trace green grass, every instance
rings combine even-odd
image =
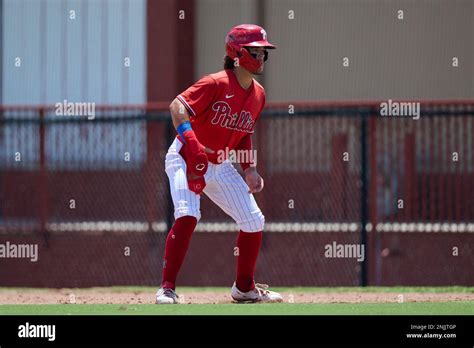
[[[83,304],[51,305],[0,305],[0,315],[7,315],[474,315],[474,302],[451,302],[419,303],[388,303],[376,304],[372,303],[350,304],[292,304],[288,303],[276,304],[224,304],[214,305],[210,304],[164,305],[143,304],[139,305],[114,305],[108,304],[87,305]]]

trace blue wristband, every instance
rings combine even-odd
[[[191,125],[189,121],[186,121],[178,126],[177,129],[178,134],[179,134],[185,143],[184,132],[191,130],[192,130]]]

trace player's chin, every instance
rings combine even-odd
[[[255,75],[262,75],[264,71],[264,67],[262,66],[261,68],[253,73]]]

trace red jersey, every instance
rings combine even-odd
[[[265,90],[257,81],[253,79],[251,86],[246,90],[240,85],[232,69],[227,69],[204,77],[176,97],[185,106],[190,115],[190,123],[200,143],[216,152],[207,156],[210,162],[217,164],[220,151],[240,149],[250,150],[251,146],[250,138],[254,131],[255,124],[265,104]]]

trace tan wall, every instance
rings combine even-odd
[[[223,60],[225,53],[225,38],[228,31],[234,26],[244,23],[255,23],[257,20],[257,2],[253,0],[197,0],[196,5],[197,16],[196,21],[197,38],[196,53],[196,57],[197,65],[195,78],[197,79],[203,75],[218,71],[223,68]]]
[[[266,0],[264,4],[265,12],[265,24],[270,40],[278,46],[278,50],[271,53],[264,80],[264,84],[270,101],[377,99],[399,98],[420,99],[458,99],[474,98],[474,2],[467,0],[406,1],[344,0]],[[256,18],[256,1],[222,1],[198,0],[197,76],[221,69],[225,33],[232,25]],[[452,57],[458,57],[460,67],[452,68]],[[344,69],[342,62],[343,57],[348,57],[350,66]],[[404,10],[404,20],[397,19],[397,10]],[[289,20],[289,10],[293,10],[295,19]]]

